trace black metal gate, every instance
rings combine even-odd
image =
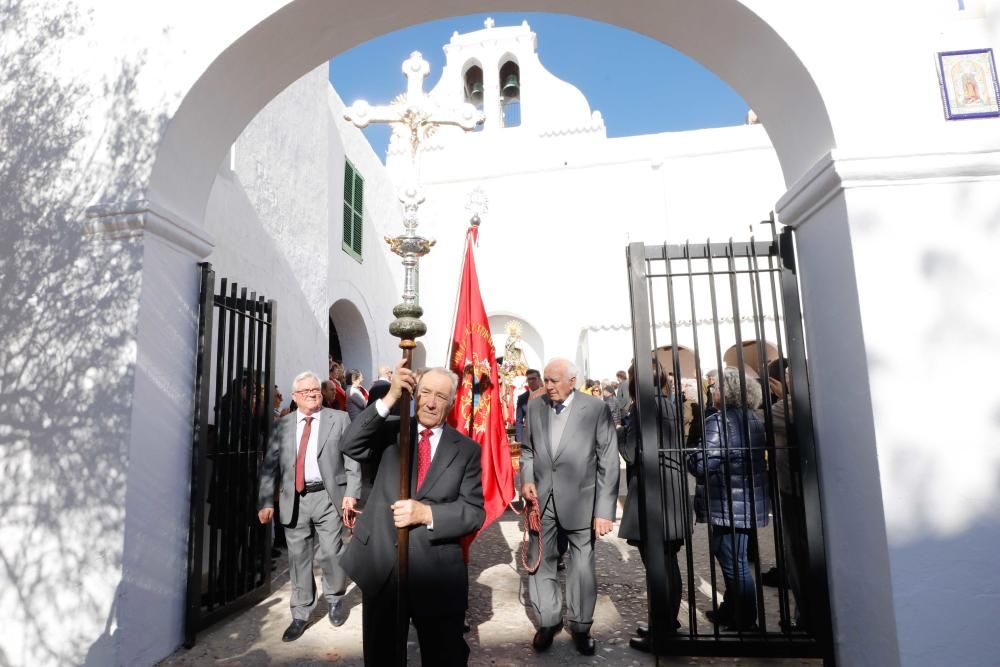
[[[193,434],[185,647],[193,646],[198,631],[235,612],[259,602],[270,593],[271,528],[257,521],[257,477],[272,425],[274,382],[276,304],[223,279],[215,294],[215,273],[207,262],[201,266],[200,306]]]
[[[635,242],[628,247],[635,360],[651,359],[634,365],[635,413],[639,450],[636,466],[642,540],[644,545],[664,543],[666,548],[645,550],[651,642],[657,655],[812,657],[834,664],[823,535],[804,343],[792,231],[786,230],[776,237],[772,220],[767,241],[645,246]]]

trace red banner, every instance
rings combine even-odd
[[[462,271],[461,285],[450,356],[450,367],[460,378],[456,399],[449,418],[451,425],[481,445],[482,481],[486,514],[483,529],[502,514],[514,495],[513,471],[503,413],[495,349],[480,291],[473,251],[478,229],[471,226],[467,233],[465,254]]]

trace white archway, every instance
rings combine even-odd
[[[529,368],[541,370],[545,362],[544,342],[541,335],[533,325],[524,318],[514,313],[500,312],[488,316],[488,321],[496,349],[497,357],[503,357],[506,340],[505,327],[509,321],[515,320],[521,324],[521,336],[525,361]]]
[[[355,304],[347,299],[340,299],[333,304],[329,310],[330,319],[338,334],[342,356],[342,361],[346,370],[352,368],[359,368],[366,378],[373,377],[372,364],[372,344],[363,316]]]
[[[332,11],[329,4],[312,0],[295,0],[259,23],[221,52],[188,92],[168,126],[153,163],[147,197],[161,209],[197,226],[201,221],[218,166],[238,134],[269,101],[296,79],[335,55],[376,36],[422,22],[468,13],[510,10],[505,0],[484,0],[473,5],[454,0],[431,0],[425,3],[398,4],[392,0],[375,0],[350,12]],[[779,157],[786,184],[792,184],[835,145],[833,129],[822,96],[801,60],[777,31],[738,0],[693,3],[681,0],[619,5],[612,3],[532,0],[517,7],[525,11],[545,11],[572,14],[623,27],[661,41],[699,61],[736,90],[762,120]]]
[[[330,4],[316,0],[294,0],[257,24],[219,54],[185,96],[166,129],[153,164],[146,195],[153,207],[175,217],[180,225],[199,227],[217,168],[233,140],[265,104],[303,74],[358,43],[410,25],[460,14],[510,10],[505,0],[483,0],[473,6],[458,0],[432,0],[418,4],[401,4],[388,0],[376,0],[347,12],[331,11]],[[801,59],[777,30],[741,2],[734,0],[707,2],[668,0],[652,3],[608,3],[595,0],[529,0],[516,8],[572,14],[633,30],[665,43],[700,62],[731,86],[758,113],[776,151],[786,185],[795,184],[836,146],[833,127],[822,95]],[[854,641],[882,647],[881,656],[894,654],[894,632],[888,646],[865,619],[893,618],[892,598],[887,583],[873,596],[860,590],[846,577],[832,596],[838,636],[852,636]],[[888,561],[884,557],[884,525],[881,513],[865,529],[873,547],[864,569],[866,580],[889,581]],[[847,273],[831,288],[852,305],[857,303],[857,288],[853,273]],[[882,498],[877,472],[854,480],[865,496]],[[829,208],[834,228],[847,235],[846,208]],[[848,322],[839,326],[860,338],[860,323]],[[846,515],[828,524],[834,532],[844,530]],[[864,367],[863,348],[852,361]],[[866,601],[865,614],[856,616],[860,600]],[[813,360],[819,360],[824,350],[817,348]]]

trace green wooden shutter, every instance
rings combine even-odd
[[[345,162],[343,218],[343,237],[342,246],[345,251],[359,261],[362,261],[363,245],[363,196],[364,182],[361,176],[350,162]]]
[[[354,189],[354,214],[352,240],[352,248],[360,257],[362,253],[363,219],[364,182],[360,175],[355,172]]]

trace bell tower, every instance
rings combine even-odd
[[[596,128],[604,135],[604,126],[599,113],[592,114],[588,103],[579,89],[549,73],[540,62],[537,52],[537,37],[526,21],[517,26],[496,26],[492,18],[486,18],[483,29],[465,34],[454,33],[444,48],[446,60],[440,81],[429,94],[439,102],[449,104],[469,102],[484,112],[486,119],[480,132],[485,135],[504,130],[513,131],[517,128],[536,136],[540,133],[561,131],[570,128]]]
[[[428,95],[434,104],[449,109],[468,102],[482,112],[485,121],[469,133],[453,127],[441,127],[423,142],[420,168],[425,175],[450,173],[463,160],[480,160],[487,155],[494,166],[509,160],[520,161],[540,151],[553,157],[558,151],[560,165],[567,160],[568,152],[592,153],[596,143],[606,139],[606,129],[600,112],[591,110],[589,102],[578,88],[550,73],[538,59],[536,35],[526,22],[513,26],[497,26],[487,17],[483,29],[464,34],[454,33],[444,47],[445,61],[440,78]],[[391,137],[385,163],[395,181],[404,178],[410,167],[409,137],[397,128]]]

